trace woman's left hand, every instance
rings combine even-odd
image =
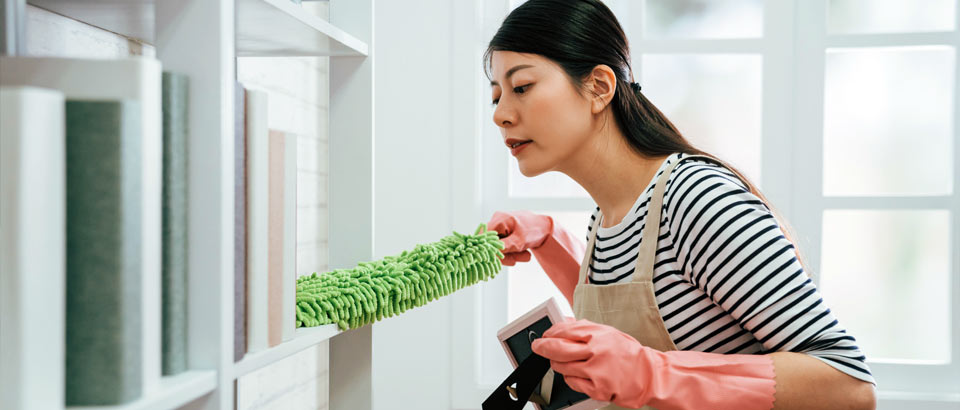
[[[596,400],[611,402],[621,407],[638,408],[647,405],[662,409],[692,410],[697,409],[726,410],[768,410],[773,408],[775,390],[775,369],[770,355],[726,354],[676,350],[664,352],[645,346],[629,335],[613,327],[582,319],[555,324],[531,344],[533,352],[550,360],[553,370],[563,375],[566,382],[572,389],[586,394]]]
[[[541,338],[534,340],[531,346],[533,352],[550,360],[552,369],[563,375],[566,382],[572,389],[586,394],[596,400],[611,402],[626,407],[634,406],[639,407],[646,404],[647,388],[660,352],[642,345],[631,336],[611,326],[580,319],[555,324],[543,334]]]

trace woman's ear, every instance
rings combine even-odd
[[[617,80],[616,76],[610,67],[602,64],[595,67],[587,79],[587,87],[593,98],[591,106],[591,110],[593,114],[597,114],[603,111],[613,98],[616,90]]]

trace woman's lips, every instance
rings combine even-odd
[[[532,142],[533,141],[526,141],[515,147],[510,149],[511,155],[516,156]]]

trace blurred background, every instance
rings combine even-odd
[[[645,94],[694,145],[735,165],[756,183],[793,229],[800,248],[827,305],[859,343],[880,385],[881,409],[960,409],[960,202],[960,146],[957,48],[960,44],[960,7],[955,0],[607,0],[628,35],[635,78]],[[495,211],[523,209],[548,215],[585,241],[589,216],[597,204],[576,183],[559,172],[524,178],[494,123],[489,80],[483,75],[482,54],[504,17],[522,0],[374,0],[372,49],[374,98],[373,253],[377,259],[486,223]],[[372,325],[372,401],[374,409],[475,409],[513,369],[496,338],[497,330],[548,298],[555,297],[568,315],[573,313],[535,260],[505,269],[496,278]],[[269,127],[298,135],[297,274],[329,270],[330,223],[339,217],[330,212],[329,147],[329,57],[237,57],[236,78],[269,93]],[[330,346],[324,342],[237,379],[237,409],[327,409],[331,378],[350,377],[328,373]],[[153,56],[154,46],[46,10],[30,1],[26,10],[27,54],[84,57]],[[304,10],[328,20],[326,2],[303,1]]]

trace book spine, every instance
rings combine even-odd
[[[104,405],[124,403],[139,398],[142,392],[143,366],[142,281],[143,277],[143,210],[142,139],[140,133],[140,106],[135,100],[109,101],[89,101],[67,100],[66,105],[66,222],[66,272],[66,405]]]
[[[284,167],[284,191],[283,195],[284,207],[284,226],[283,239],[284,245],[283,254],[282,337],[283,341],[291,340],[295,334],[296,308],[296,281],[298,273],[297,264],[297,153],[298,146],[296,134],[286,133]]]
[[[137,321],[140,325],[143,354],[140,359],[144,394],[149,394],[158,388],[162,369],[162,279],[161,275],[162,253],[162,156],[163,152],[161,94],[161,64],[154,58],[98,59],[43,57],[0,56],[0,84],[31,85],[56,89],[62,92],[66,99],[101,100],[130,100],[138,103],[140,128],[137,134],[141,151],[140,156],[142,201],[140,237],[135,240],[141,247],[140,259],[142,264],[140,297],[142,301],[141,317]]]
[[[268,300],[268,211],[268,201],[269,133],[267,125],[267,94],[262,91],[248,89],[246,93],[246,115],[248,180],[247,193],[247,235],[248,239],[247,250],[247,336],[248,353],[268,348],[267,310]]]
[[[283,263],[285,242],[284,244],[284,177],[285,141],[286,135],[282,132],[271,130],[269,136],[269,236],[268,310],[268,346],[276,346],[282,341],[283,331],[282,327],[283,319],[283,292],[284,269]]]
[[[0,409],[62,409],[64,401],[65,319],[66,214],[64,108],[64,94],[54,90],[25,87],[0,87],[0,199],[0,275],[0,397]]]
[[[187,369],[187,257],[188,253],[187,214],[187,144],[188,80],[182,75],[167,72],[163,74],[162,104],[163,130],[162,240],[162,374],[167,375],[179,374]]]
[[[248,239],[246,229],[247,221],[246,208],[246,189],[247,183],[246,172],[247,168],[246,159],[245,94],[243,87],[238,81],[235,85],[235,171],[234,175],[235,179],[235,232],[234,253],[235,263],[234,286],[234,361],[240,361],[247,351],[246,340],[246,318],[247,269],[246,262],[247,254],[246,249]]]
[[[142,394],[151,394],[159,389],[162,370],[162,222],[163,146],[162,123],[162,71],[158,60],[147,59],[138,68],[139,76],[139,97],[116,97],[119,101],[128,98],[135,102],[139,110],[134,136],[140,139],[138,146],[141,150],[139,162],[142,194],[141,235],[141,265],[140,296],[142,300],[141,314],[142,344],[141,366],[142,376]]]

